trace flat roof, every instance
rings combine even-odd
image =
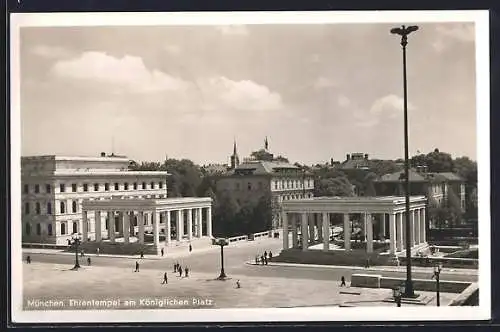
[[[211,207],[212,203],[212,197],[185,197],[159,198],[130,198],[126,197],[112,196],[111,198],[96,200],[84,200],[82,203],[82,208],[86,210],[101,210],[130,211],[149,211],[153,210],[162,211],[181,209]]]

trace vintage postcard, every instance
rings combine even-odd
[[[10,46],[11,124],[11,162],[12,316],[14,322],[123,322],[237,322],[470,320],[490,318],[489,24],[488,11],[426,11],[418,12],[308,12],[11,14]]]

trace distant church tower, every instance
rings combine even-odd
[[[231,169],[235,169],[239,164],[239,158],[237,152],[237,148],[236,141],[234,141],[233,149],[233,153],[231,157]]]

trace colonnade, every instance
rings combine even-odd
[[[154,245],[158,249],[160,241],[160,229],[165,234],[166,246],[172,241],[172,216],[175,215],[175,240],[180,241],[185,238],[189,241],[195,238],[200,238],[204,236],[212,237],[212,216],[211,207],[143,210],[135,211],[109,208],[104,210],[94,207],[93,211],[89,209],[82,209],[82,241],[87,241],[89,238],[89,227],[94,229],[94,240],[98,242],[102,241],[102,233],[106,234],[106,229],[102,227],[107,224],[107,238],[112,242],[116,242],[116,234],[123,236],[124,243],[130,243],[130,235],[134,236],[137,234],[138,242],[144,244],[144,236],[146,229],[152,231]],[[203,218],[203,209],[205,209],[205,224]]]
[[[319,242],[323,242],[323,251],[330,251],[330,234],[331,230],[330,219],[330,214],[343,214],[344,250],[351,250],[351,233],[352,229],[350,213],[334,212],[326,212],[322,211],[318,212],[304,211],[299,213],[282,211],[283,227],[283,249],[290,249],[289,236],[290,229],[292,234],[292,248],[299,248],[298,242],[300,237],[302,250],[307,251],[310,243],[314,243],[317,238]],[[361,213],[362,225],[362,234],[366,243],[366,249],[368,253],[372,253],[374,249],[373,245],[374,241],[374,216],[379,214],[379,233],[384,241],[388,237],[390,243],[389,248],[391,255],[406,249],[406,215],[404,211],[392,211],[389,213],[371,213],[365,212]],[[426,232],[425,207],[410,208],[410,246],[414,247],[426,242]],[[299,228],[301,235],[298,234]]]

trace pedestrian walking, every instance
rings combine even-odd
[[[98,246],[96,250],[96,255],[99,256],[100,250]]]
[[[164,254],[164,248],[161,248],[161,255],[163,258]]]
[[[173,272],[177,272],[177,263],[174,263],[173,268]]]
[[[193,245],[189,244],[189,252],[192,252],[192,246]]]
[[[135,271],[133,272],[139,272],[139,264],[136,260],[135,267]]]
[[[268,255],[269,255],[269,260],[271,260],[273,256],[272,257],[272,252],[270,251]]]
[[[168,284],[168,279],[167,272],[165,272],[163,278],[162,284]]]
[[[268,265],[268,258],[266,256],[264,257],[265,265]]]
[[[185,267],[184,271],[185,269],[185,277],[188,277],[189,275],[189,268],[187,267]]]
[[[88,256],[87,261],[88,266],[92,265],[91,264],[91,258],[89,257]]]
[[[264,256],[261,256],[261,264],[264,265],[265,264],[264,260]]]
[[[31,264],[31,257],[28,255],[26,258],[26,260],[27,264]]]
[[[141,259],[144,258],[144,253],[142,250],[140,253],[140,257]]]
[[[345,287],[346,285],[345,278],[343,275],[341,278],[341,283],[340,287]]]
[[[237,280],[236,284],[237,288],[241,288],[240,280]]]
[[[264,257],[267,258],[267,251],[264,252]]]
[[[182,267],[180,267],[178,268],[179,276],[180,277],[182,277],[182,271],[183,273]]]

